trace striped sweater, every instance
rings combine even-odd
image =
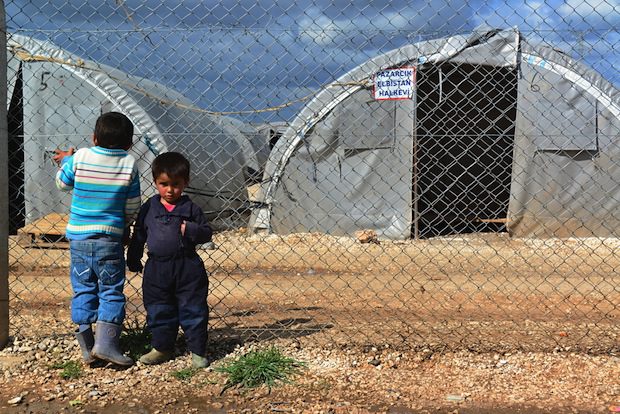
[[[61,167],[56,176],[56,184],[59,189],[67,191],[73,190],[69,220],[66,230],[68,240],[83,240],[99,235],[108,235],[118,239],[122,238],[125,230],[134,221],[140,206],[140,192],[139,175],[135,159],[124,150],[120,149],[110,149],[97,146],[78,150],[71,156],[63,158]]]

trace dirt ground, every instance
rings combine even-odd
[[[250,346],[274,343],[308,364],[308,369],[295,383],[271,391],[229,392],[221,396],[222,375],[205,370],[187,383],[170,378],[171,366],[135,367],[135,371],[88,370],[86,380],[92,389],[103,390],[117,384],[134,390],[115,399],[105,390],[106,398],[90,399],[80,385],[74,385],[75,394],[87,403],[70,407],[71,390],[58,374],[35,364],[20,372],[22,352],[0,353],[0,361],[14,368],[0,384],[1,412],[117,412],[120,407],[123,412],[387,412],[396,413],[605,412],[620,400],[619,320],[620,314],[618,239],[511,239],[505,234],[481,234],[416,241],[381,241],[377,244],[361,244],[354,238],[311,234],[248,236],[241,232],[223,232],[215,236],[216,249],[200,252],[210,272],[211,350],[219,361]],[[13,243],[10,250],[11,336],[35,343],[70,332],[68,256],[67,250],[23,248]],[[127,297],[128,324],[143,322],[140,294],[141,275],[128,274]],[[61,387],[66,397],[51,398],[46,388]],[[22,403],[13,406],[5,402],[26,392]],[[15,375],[26,380],[17,382],[11,380]],[[185,355],[175,363],[188,363]]]
[[[571,354],[539,354],[535,353],[495,354],[474,354],[470,352],[437,354],[431,353],[403,353],[371,349],[361,351],[307,347],[303,342],[293,345],[280,340],[276,343],[287,354],[307,363],[307,368],[290,384],[268,390],[264,387],[246,392],[234,389],[220,394],[225,380],[221,374],[205,369],[188,380],[178,380],[171,375],[182,366],[187,366],[188,357],[156,367],[138,366],[126,371],[117,371],[111,368],[87,369],[81,378],[69,380],[60,378],[58,371],[40,367],[32,372],[16,371],[12,380],[0,380],[0,412],[7,413],[218,413],[469,413],[495,414],[504,413],[609,413],[620,397],[618,386],[618,359]],[[22,400],[16,404],[7,402],[20,396]],[[377,357],[383,364],[374,364]]]

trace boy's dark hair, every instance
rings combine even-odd
[[[183,155],[177,152],[166,152],[157,156],[153,162],[152,167],[153,180],[155,180],[163,173],[167,174],[169,178],[183,178],[187,184],[189,182],[190,168],[190,163]]]
[[[97,140],[97,145],[109,149],[123,149],[128,150],[132,144],[134,130],[134,126],[127,116],[118,112],[108,112],[99,116],[96,122],[95,127],[94,135]]]

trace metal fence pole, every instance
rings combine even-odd
[[[8,231],[9,227],[8,190],[8,140],[7,117],[7,90],[5,86],[0,89],[0,124],[0,188],[2,192],[0,195],[0,349],[4,348],[8,342],[9,334],[9,296],[8,273]],[[4,2],[0,0],[0,85],[7,85],[7,80],[6,27]]]

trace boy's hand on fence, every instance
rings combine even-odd
[[[69,149],[65,151],[58,149],[54,150],[55,154],[52,158],[54,162],[58,165],[60,165],[62,160],[64,157],[73,155],[76,151],[74,147],[70,147]]]
[[[134,262],[129,262],[128,260],[127,265],[128,269],[132,272],[140,272],[143,270],[143,266],[141,262],[140,261]]]

